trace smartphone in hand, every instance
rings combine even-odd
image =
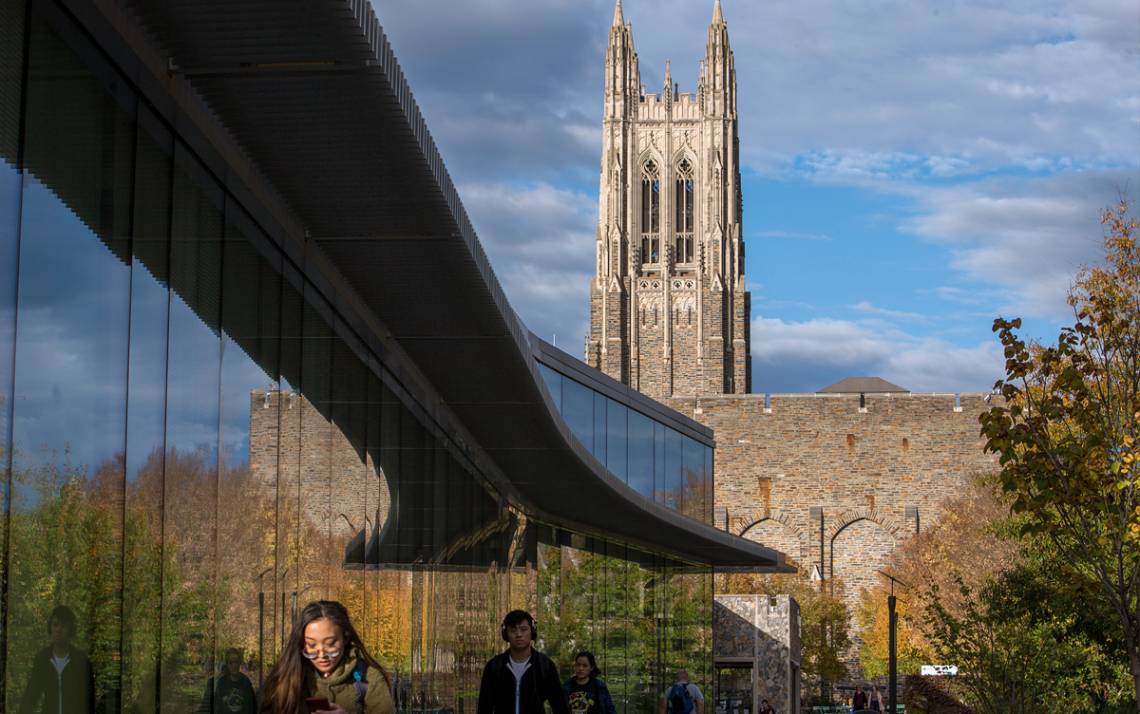
[[[311,714],[318,711],[325,711],[331,709],[330,701],[326,698],[320,697],[310,697],[305,699],[305,703],[308,711]]]

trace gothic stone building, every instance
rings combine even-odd
[[[745,291],[734,61],[723,16],[717,3],[696,93],[679,93],[667,65],[662,94],[647,94],[642,87],[631,27],[624,22],[620,0],[616,4],[606,57],[599,225],[596,242],[596,274],[591,283],[591,332],[585,361],[655,399],[677,394],[747,393],[750,389],[749,294]]]
[[[632,33],[618,0],[605,61],[605,87],[596,274],[590,285],[591,332],[584,357],[589,364],[715,429],[717,439],[715,501],[718,524],[783,551],[807,573],[838,589],[853,607],[894,548],[937,516],[942,502],[968,485],[970,475],[993,468],[993,461],[983,453],[977,420],[986,396],[876,391],[774,395],[750,394],[749,295],[745,290],[736,104],[736,74],[725,18],[716,0],[695,94],[679,93],[667,66],[662,94],[650,94],[642,87]]]

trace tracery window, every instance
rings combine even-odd
[[[675,261],[680,264],[688,264],[693,262],[694,256],[693,250],[695,185],[693,177],[693,168],[689,158],[683,158],[677,166],[677,177],[675,181],[675,195],[674,200],[676,233],[675,238]]]
[[[653,159],[649,159],[643,167],[641,187],[641,261],[646,264],[656,264],[660,262],[660,181],[657,163]]]

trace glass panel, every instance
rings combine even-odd
[[[272,573],[277,499],[277,430],[281,400],[276,378],[279,344],[281,286],[279,257],[240,207],[227,201],[223,251],[221,389],[221,452],[218,491],[217,634],[214,679],[203,693],[201,711],[251,710],[260,671],[256,668],[264,656],[265,600],[261,594],[266,574]]]
[[[136,175],[132,251],[128,412],[126,462],[126,539],[123,558],[128,571],[124,581],[123,662],[122,702],[127,710],[153,711],[158,704],[157,663],[160,651],[159,633],[162,608],[162,505],[165,468],[165,424],[167,385],[167,337],[169,316],[168,261],[173,138],[147,110],[140,110],[136,152]]]
[[[704,478],[705,500],[707,505],[706,522],[711,524],[715,522],[715,488],[713,464],[714,450],[709,447],[704,447]]]
[[[286,607],[290,592],[298,590],[296,584],[299,571],[299,552],[307,541],[302,535],[300,475],[303,461],[302,417],[307,404],[300,393],[303,338],[303,281],[298,271],[286,262],[281,275],[279,378],[280,390],[276,396],[277,436],[277,519],[273,571],[259,573],[259,602],[264,592],[263,624],[265,655],[259,669],[259,677],[267,673],[284,644],[289,615]],[[270,418],[274,414],[271,394]]]
[[[628,482],[630,486],[647,498],[653,499],[654,455],[654,425],[652,420],[637,411],[629,410],[629,473]]]
[[[654,422],[653,427],[653,463],[654,469],[653,476],[654,500],[659,503],[665,503],[667,490],[665,465],[665,432],[667,428],[660,423]]]
[[[562,388],[563,376],[559,373],[544,364],[539,364],[539,371],[555,404],[557,410],[561,413],[562,409]]]
[[[333,468],[332,385],[333,336],[328,307],[311,285],[306,284],[301,309],[302,327],[300,396],[296,399],[299,411],[300,457],[298,475],[298,539],[295,565],[289,573],[281,595],[284,623],[292,623],[293,602],[303,597],[307,600],[333,598],[332,568],[339,563],[332,542],[333,513],[330,489]]]
[[[120,677],[123,504],[130,287],[129,246],[131,174],[134,137],[133,102],[118,78],[101,68],[101,75],[87,69],[77,54],[38,16],[31,23],[25,146],[27,175],[23,188],[12,414],[12,479],[6,651],[7,711],[53,705],[58,690],[44,676],[32,676],[33,654],[45,646],[50,614],[63,623],[71,619],[56,607],[66,607],[75,619],[68,629],[70,645],[88,654],[95,687],[78,694],[90,709],[96,698],[117,707]]]
[[[627,407],[613,400],[607,400],[607,454],[606,463],[609,471],[623,481],[627,479],[628,464],[627,441],[628,443]]]
[[[356,352],[357,344],[335,339],[332,344],[333,358],[331,364],[333,380],[330,416],[332,424],[332,467],[328,487],[331,503],[331,550],[328,561],[332,595],[347,607],[355,622],[361,622],[365,612],[363,582],[358,572],[344,569],[341,565],[347,545],[367,518],[369,501],[375,506],[376,477],[369,473],[367,462],[367,401],[369,394],[369,371]],[[307,595],[300,595],[300,607],[309,599]]]
[[[170,310],[163,548],[164,558],[161,695],[163,706],[185,711],[197,707],[207,686],[208,674],[214,669],[217,541],[221,344],[218,328],[220,323],[223,200],[220,188],[182,145],[176,145],[170,258],[172,296]]]
[[[604,465],[607,461],[607,430],[606,426],[607,420],[607,399],[601,394],[593,393],[593,454]]]
[[[11,455],[9,441],[11,424],[13,363],[15,351],[15,319],[19,225],[20,175],[17,169],[22,96],[25,0],[0,0],[0,582],[6,582],[7,531],[10,479],[9,459]],[[6,632],[0,626],[0,655],[4,654]],[[4,677],[4,667],[0,664],[0,677]]]
[[[705,520],[708,505],[705,501],[704,466],[704,446],[691,438],[683,437],[683,457],[682,478],[684,513],[697,520]]]
[[[574,435],[585,447],[593,452],[594,448],[593,402],[594,398],[594,392],[585,386],[571,379],[563,379],[562,398],[562,415]]]
[[[665,471],[665,505],[676,510],[682,510],[683,498],[683,443],[684,439],[681,434],[670,428],[665,428],[665,447],[664,451]]]

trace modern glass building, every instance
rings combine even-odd
[[[713,437],[707,430],[599,375],[528,334],[506,301],[375,17],[365,0],[188,2],[119,0],[0,0],[0,452],[3,474],[0,567],[0,709],[21,710],[33,656],[46,644],[45,623],[54,606],[67,605],[78,615],[77,642],[92,658],[98,712],[194,712],[226,649],[238,648],[256,685],[276,658],[296,610],[312,598],[336,598],[347,604],[369,647],[394,674],[402,709],[472,711],[481,664],[501,647],[496,626],[506,610],[520,605],[538,614],[540,645],[564,668],[577,647],[595,650],[622,711],[648,711],[665,685],[665,669],[684,664],[705,682],[711,669],[712,567],[784,568],[782,555],[711,527]]]

